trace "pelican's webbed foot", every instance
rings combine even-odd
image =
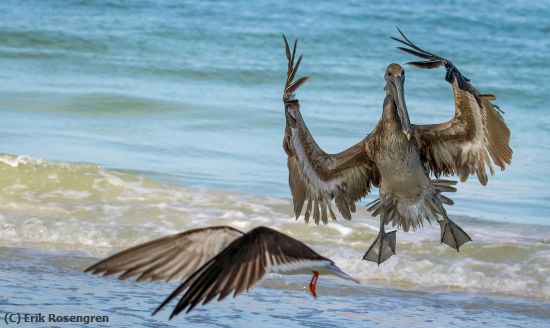
[[[449,219],[446,219],[438,221],[440,225],[441,229],[441,243],[444,243],[457,250],[458,253],[460,246],[472,240],[471,239],[468,234],[461,229],[458,225]]]
[[[369,248],[363,257],[363,261],[364,260],[375,262],[379,265],[385,261],[393,255],[397,253],[395,252],[396,244],[396,230],[388,233],[381,231],[376,239],[373,243]]]

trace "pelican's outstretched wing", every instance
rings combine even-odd
[[[287,272],[304,273],[326,268],[333,274],[345,279],[355,280],[336,267],[332,261],[320,255],[298,240],[276,231],[265,227],[257,227],[234,241],[215,257],[206,263],[203,267],[199,269],[183,283],[155,310],[154,314],[185,290],[187,290],[174,309],[170,317],[171,318],[187,308],[187,313],[199,304],[206,304],[217,297],[219,302],[233,292],[235,297],[243,291],[247,290],[260,281],[270,272],[277,272],[282,273]]]
[[[296,218],[300,217],[305,201],[307,204],[304,216],[307,223],[311,215],[317,225],[321,219],[326,225],[329,215],[336,221],[335,215],[331,207],[331,202],[334,198],[337,207],[344,218],[351,219],[351,212],[355,212],[355,202],[368,194],[372,185],[378,185],[378,175],[375,165],[371,159],[370,151],[368,147],[368,136],[352,147],[340,153],[334,154],[328,154],[319,147],[310,133],[301,115],[299,102],[295,97],[295,92],[308,78],[304,77],[294,80],[303,56],[300,56],[295,64],[296,46],[295,42],[292,54],[287,41],[283,35],[288,63],[287,79],[283,95],[283,99],[285,107],[286,125],[283,146],[288,157],[289,183],[292,193]]]
[[[227,226],[215,226],[211,227],[191,230],[151,241],[128,249],[113,255],[89,267],[84,271],[96,274],[110,275],[122,273],[118,279],[125,279],[137,276],[137,281],[150,280],[183,281],[221,251],[235,239],[242,236],[243,232]]]
[[[397,47],[401,50],[424,59],[425,61],[407,63],[416,67],[431,69],[444,66],[446,70],[446,80],[452,84],[455,98],[455,116],[449,121],[444,123],[427,125],[415,125],[414,129],[421,142],[422,149],[431,170],[435,176],[455,174],[460,176],[461,181],[465,181],[470,174],[476,173],[481,184],[486,185],[488,180],[485,168],[487,166],[492,174],[494,173],[490,159],[503,170],[511,163],[512,151],[509,144],[510,138],[510,132],[501,115],[499,107],[491,103],[496,97],[492,95],[479,93],[472,85],[449,60],[433,54],[420,48],[413,43],[398,29],[403,39],[392,38],[408,47]]]

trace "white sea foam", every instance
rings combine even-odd
[[[44,161],[41,159],[25,155],[15,156],[4,155],[0,156],[0,162],[15,168],[22,164],[42,164]]]

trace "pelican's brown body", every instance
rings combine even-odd
[[[302,57],[294,64],[296,43],[292,55],[285,38],[287,57],[289,61],[288,76],[283,97],[286,116],[286,126],[283,146],[288,156],[289,182],[293,196],[295,215],[299,217],[306,203],[304,215],[307,222],[311,216],[317,224],[322,220],[326,225],[329,214],[335,221],[335,216],[331,207],[332,199],[345,219],[351,219],[351,213],[355,211],[355,202],[367,195],[370,191],[371,186],[379,187],[380,197],[372,203],[369,209],[373,216],[380,214],[380,233],[363,258],[380,263],[395,253],[395,231],[386,234],[383,226],[391,222],[406,231],[422,225],[423,221],[438,220],[441,225],[441,241],[458,250],[461,245],[471,240],[465,232],[447,217],[443,204],[453,205],[453,201],[441,193],[456,191],[455,181],[432,179],[430,173],[436,176],[458,174],[463,182],[471,174],[475,173],[483,186],[487,183],[486,166],[493,173],[491,160],[502,169],[511,161],[512,151],[509,146],[510,133],[496,107],[491,102],[495,97],[491,95],[481,95],[460,72],[449,61],[418,48],[403,35],[406,41],[398,40],[413,49],[399,48],[430,61],[410,63],[425,68],[433,68],[444,65],[447,70],[447,79],[453,86],[456,107],[455,115],[450,121],[439,124],[425,125],[411,125],[404,97],[405,72],[399,64],[390,64],[385,71],[386,91],[381,118],[372,132],[360,142],[341,153],[333,154],[325,153],[317,144],[310,133],[301,115],[299,103],[294,93],[308,78],[294,79]]]
[[[409,139],[402,131],[396,105],[389,93],[385,99],[382,117],[369,138],[369,148],[379,150],[373,153],[373,161],[378,169],[380,178],[379,189],[381,199],[394,199],[396,210],[401,209],[400,217],[407,217],[400,224],[406,232],[411,225],[416,228],[415,216],[406,214],[402,210],[415,211],[415,207],[422,206],[436,196],[435,188],[427,170],[421,160],[421,149],[417,138],[413,137]]]

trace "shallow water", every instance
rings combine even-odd
[[[377,4],[351,1],[320,5],[316,2],[277,1],[257,3],[234,1],[229,3],[149,1],[7,1],[0,2],[0,247],[1,311],[14,307],[29,312],[60,310],[71,312],[93,311],[110,314],[117,326],[176,324],[180,322],[246,326],[258,321],[268,326],[360,325],[465,326],[540,326],[548,320],[550,292],[550,175],[549,116],[545,114],[548,97],[543,86],[550,85],[549,2],[510,1],[498,4],[474,1]],[[404,63],[412,58],[393,50],[397,24],[418,44],[450,58],[481,92],[494,93],[512,132],[513,164],[504,172],[497,172],[484,188],[473,178],[459,186],[449,213],[475,240],[457,253],[438,242],[439,228],[436,224],[411,233],[398,232],[398,254],[379,267],[359,260],[376,235],[378,223],[360,206],[353,220],[315,226],[293,221],[285,158],[281,145],[284,123],[281,95],[286,66],[280,33],[300,38],[299,50],[305,54],[301,72],[313,78],[299,92],[303,115],[322,148],[333,153],[353,144],[371,130],[379,118],[383,94],[383,70],[389,62]],[[305,241],[362,282],[360,287],[329,278],[320,280],[321,299],[313,301],[303,289],[309,277],[274,277],[238,299],[211,305],[169,323],[165,312],[152,319],[149,314],[173,288],[174,284],[140,284],[84,275],[81,269],[107,254],[166,234],[212,224],[227,224],[244,230],[265,224]],[[442,71],[423,71],[407,68],[406,96],[412,122],[427,123],[449,119],[453,110],[451,91]]]
[[[258,287],[236,299],[229,298],[223,302],[215,302],[206,307],[199,307],[189,314],[177,316],[171,321],[167,320],[169,312],[165,310],[153,317],[149,315],[176,285],[161,283],[139,283],[108,278],[102,279],[80,273],[79,268],[92,263],[91,259],[74,253],[42,251],[31,249],[10,247],[2,249],[0,267],[5,273],[1,279],[6,291],[0,298],[0,316],[7,312],[24,312],[29,311],[64,315],[79,314],[109,316],[109,325],[120,327],[176,327],[187,324],[208,327],[256,327],[260,324],[266,327],[292,326],[317,327],[322,322],[323,327],[390,327],[403,326],[418,327],[425,326],[446,327],[453,325],[464,327],[477,327],[481,325],[491,327],[541,327],[550,320],[550,305],[532,299],[428,290],[423,291],[380,287],[375,284],[352,285],[329,278],[321,277],[318,283],[318,300],[309,296],[304,287],[310,277],[270,278]]]

